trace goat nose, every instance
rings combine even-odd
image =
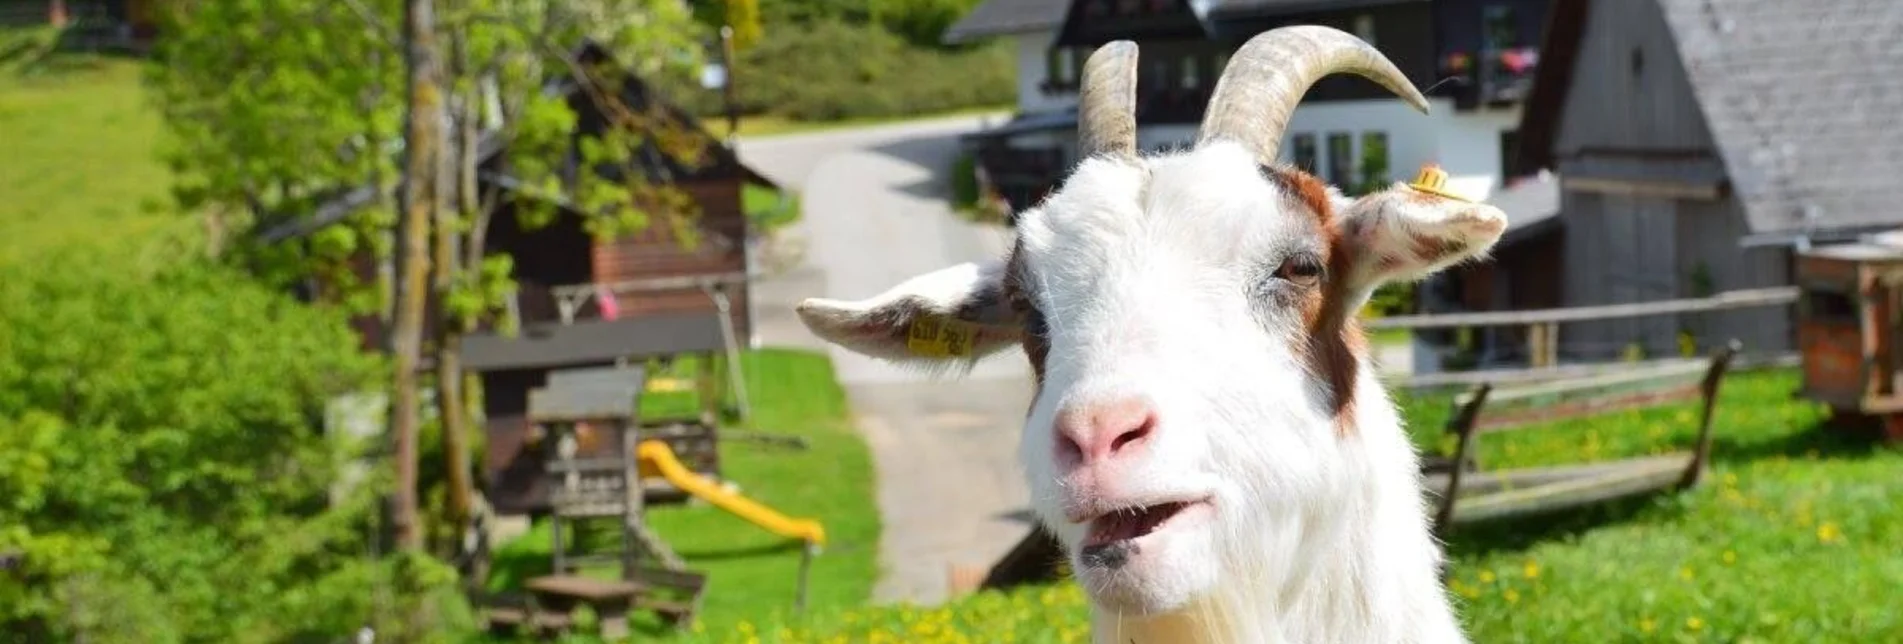
[[[1154,408],[1148,401],[1136,398],[1125,398],[1116,400],[1069,407],[1059,413],[1055,423],[1060,461],[1072,464],[1087,464],[1111,458],[1146,441],[1154,432],[1157,424],[1157,416]]]

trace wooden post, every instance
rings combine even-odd
[[[804,544],[798,576],[797,588],[795,602],[795,614],[801,613],[806,609],[811,562],[816,553],[817,545],[809,542]]]
[[[635,456],[640,438],[638,417],[633,416],[619,420],[621,440],[619,456],[623,464],[624,490],[625,503],[622,526],[622,580],[633,581],[638,567],[638,536],[644,513],[644,490],[641,484],[638,460]],[[632,412],[638,414],[638,408]]]
[[[1714,411],[1721,384],[1729,368],[1730,364],[1742,347],[1738,340],[1733,339],[1715,355],[1700,387],[1703,399],[1699,430],[1692,458],[1680,483],[1681,489],[1696,486],[1701,480],[1708,460]]]
[[[1441,534],[1452,521],[1460,482],[1470,456],[1472,440],[1479,413],[1485,404],[1492,387],[1491,383],[1481,383],[1474,391],[1471,398],[1450,421],[1450,427],[1459,437],[1454,457],[1450,467],[1448,483],[1443,493],[1435,516],[1434,531]]]

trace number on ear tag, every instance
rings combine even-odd
[[[962,357],[970,355],[977,330],[977,326],[958,320],[939,317],[920,317],[913,321],[908,331],[908,348],[915,354],[932,357]]]

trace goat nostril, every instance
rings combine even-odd
[[[1144,415],[1140,424],[1119,434],[1114,438],[1110,448],[1110,453],[1114,454],[1120,451],[1127,445],[1147,439],[1154,430],[1156,423],[1156,418],[1154,413]]]
[[[1058,461],[1065,464],[1075,464],[1083,461],[1084,449],[1070,433],[1061,431],[1056,433],[1056,453]]]

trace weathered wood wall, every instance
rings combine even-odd
[[[748,272],[747,225],[742,206],[740,178],[713,179],[681,184],[681,188],[691,194],[702,210],[694,224],[699,239],[693,248],[684,247],[672,227],[657,222],[644,231],[593,245],[591,253],[594,279],[598,283],[684,276],[715,276]],[[622,294],[615,298],[622,316],[662,313],[716,311],[712,299],[698,287]],[[736,339],[744,345],[751,332],[748,311],[749,288],[745,283],[727,286]]]
[[[1575,306],[1661,300],[1790,283],[1788,249],[1742,249],[1738,242],[1748,232],[1741,207],[1722,186],[1725,172],[1658,5],[1652,2],[1592,3],[1553,151],[1563,187],[1561,216],[1566,227],[1564,305]],[[1709,347],[1735,337],[1754,351],[1782,351],[1792,347],[1792,315],[1788,307],[1564,324],[1560,332],[1561,354],[1574,359],[1605,359],[1636,343],[1649,355],[1677,354],[1679,331],[1690,332]]]

